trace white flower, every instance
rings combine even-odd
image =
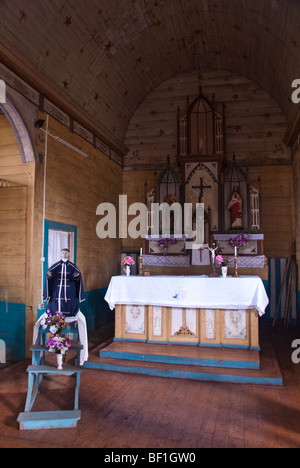
[[[58,329],[55,325],[53,325],[50,327],[50,331],[53,335],[57,333]]]
[[[40,322],[40,324],[43,330],[45,330],[47,327],[46,323],[45,318],[42,318]]]

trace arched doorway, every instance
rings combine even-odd
[[[15,361],[25,357],[26,349],[26,341],[30,340],[30,328],[32,331],[32,297],[31,274],[34,203],[35,164],[33,147],[26,127],[19,113],[11,103],[7,101],[0,104],[0,249],[1,253],[0,262],[0,318],[1,322],[0,339],[5,342],[6,354],[5,361]]]

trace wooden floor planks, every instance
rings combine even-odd
[[[0,370],[0,447],[89,447],[122,448],[164,448],[235,447],[247,448],[258,447],[300,447],[300,364],[293,364],[291,360],[291,344],[294,338],[300,338],[300,331],[293,329],[284,330],[278,327],[261,326],[263,337],[272,341],[283,377],[284,385],[280,387],[210,382],[187,381],[90,369],[84,369],[82,373],[80,393],[80,408],[82,417],[76,428],[29,431],[19,431],[17,420],[19,412],[24,410],[27,387],[27,372],[28,360],[22,361]],[[68,408],[73,400],[73,385],[68,383],[68,377],[64,377],[65,385],[55,383],[50,379],[44,381],[42,390],[33,409],[38,412],[46,403],[55,409]],[[97,346],[90,354],[100,355]]]

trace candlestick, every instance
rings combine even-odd
[[[233,277],[239,277],[238,273],[237,264],[237,246],[235,246],[234,249],[234,260],[235,262],[234,273]]]
[[[138,258],[139,270],[139,274],[137,275],[142,276],[143,276],[143,272],[142,261],[142,256],[141,254]]]

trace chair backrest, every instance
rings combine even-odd
[[[79,338],[78,325],[77,321],[75,318],[74,321],[66,323],[66,328],[62,329],[62,333],[65,334],[71,334],[73,335],[73,339],[75,339]],[[40,325],[39,330],[39,335],[43,337],[43,341],[42,341],[45,345],[46,336],[49,332],[49,328],[43,329]]]

